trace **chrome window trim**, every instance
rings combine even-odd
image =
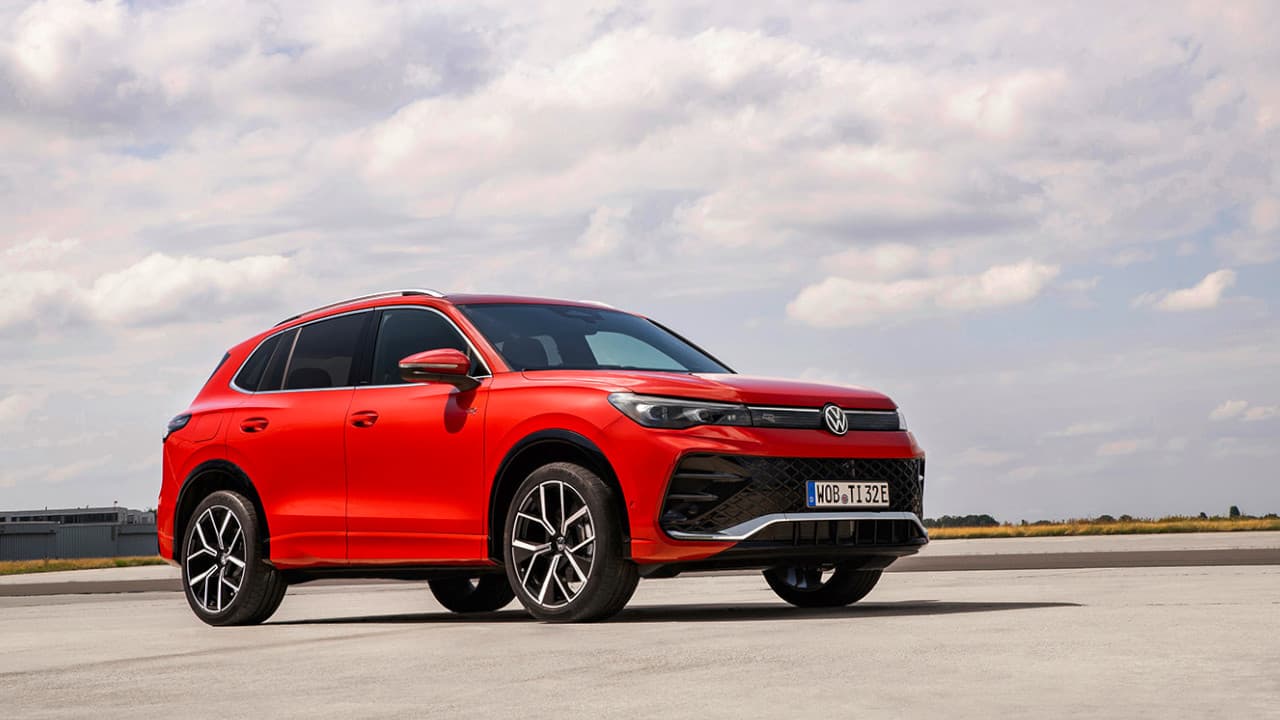
[[[293,340],[295,347],[301,328],[308,325],[340,317],[362,313],[371,313],[379,310],[404,308],[432,312],[443,318],[464,340],[484,369],[486,374],[470,376],[478,380],[492,377],[492,372],[488,369],[487,364],[471,340],[454,321],[438,309],[420,305],[408,304],[393,304],[349,311],[317,318],[281,329],[266,336],[250,351],[232,376],[229,386],[234,391],[247,395],[259,395],[358,389],[364,387],[399,387],[412,386],[412,383],[385,385],[346,385],[324,388],[285,389],[262,391],[252,391],[239,387],[235,382],[243,367],[265,342],[274,337],[293,330],[300,330]],[[285,367],[285,377],[291,363],[294,346],[291,345]]]
[[[411,289],[391,290],[372,293],[350,298],[313,308],[285,319],[276,325],[282,325],[307,315],[363,301],[393,297],[425,296],[435,298],[446,298],[445,294],[437,290],[422,288],[413,288]]]
[[[667,531],[668,535],[678,540],[721,541],[737,542],[749,539],[753,535],[774,524],[786,522],[821,521],[896,520],[907,520],[913,522],[927,539],[928,532],[914,512],[893,512],[851,511],[841,512],[777,513],[760,516],[717,532],[707,533],[696,533],[677,531]]]

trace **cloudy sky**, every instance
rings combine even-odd
[[[474,3],[0,0],[0,507],[155,503],[163,422],[184,408],[226,348],[294,311],[377,288],[422,286],[591,298],[646,313],[691,336],[740,371],[869,385],[893,394],[931,456],[927,514],[989,512],[1008,520],[1115,514],[1280,512],[1280,122],[1280,4],[1272,2],[977,3],[957,2],[620,2]]]

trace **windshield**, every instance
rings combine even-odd
[[[647,319],[612,310],[551,304],[474,304],[457,306],[498,351],[513,370],[573,369],[578,370],[639,370],[690,373],[727,373],[732,371],[686,341]]]

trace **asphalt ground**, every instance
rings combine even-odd
[[[1034,570],[1103,568],[1280,565],[1280,533],[1262,532],[1112,536],[1088,536],[934,541],[918,555],[898,560],[888,572],[924,572],[994,570]],[[141,592],[181,592],[178,570],[166,567],[145,567],[141,568],[92,570],[0,577],[0,597]],[[319,583],[323,585],[365,584],[348,580]]]
[[[695,576],[643,582],[630,606],[612,623],[563,626],[534,622],[515,605],[499,613],[465,619],[442,610],[421,583],[293,587],[277,615],[263,627],[214,629],[197,622],[176,592],[0,597],[0,716],[7,718],[119,717],[435,717],[610,718],[901,717],[931,715],[988,719],[994,714],[1139,718],[1280,717],[1280,564],[1169,566],[1144,567],[899,572],[887,574],[869,598],[848,608],[810,612],[778,602],[757,575]],[[1110,542],[1024,545],[1019,555],[1122,552],[1232,551],[1184,537],[1179,544]],[[1280,546],[1280,534],[1229,541],[1238,551]],[[973,557],[974,551],[937,543],[936,556]],[[127,568],[159,574],[169,568]]]

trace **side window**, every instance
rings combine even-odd
[[[381,314],[373,358],[371,380],[372,385],[391,385],[403,383],[399,368],[399,360],[422,351],[450,348],[471,355],[466,341],[450,322],[434,312],[407,308],[384,309]],[[478,361],[473,357],[472,374],[480,374]]]
[[[265,369],[280,339],[279,334],[267,339],[253,352],[235,377],[233,382],[239,388],[246,391],[253,392],[257,390],[261,381]]]
[[[366,312],[341,316],[303,326],[299,330],[287,368],[284,386],[286,390],[331,388],[352,385],[351,378],[355,355],[364,326],[371,313]]]
[[[296,328],[278,335],[279,340],[269,358],[257,389],[259,391],[279,391],[283,386],[285,367],[294,346],[298,332]]]

